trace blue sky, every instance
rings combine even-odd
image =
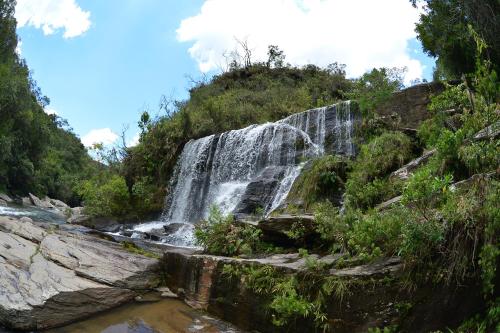
[[[279,44],[288,56],[286,60],[298,65],[310,62],[322,65],[335,61],[347,64],[349,76],[356,76],[374,66],[408,66],[408,80],[420,77],[430,79],[434,60],[423,55],[420,44],[414,37],[413,23],[418,15],[406,0],[390,0],[385,12],[390,8],[396,11],[371,23],[368,15],[360,15],[352,0],[181,0],[18,0],[18,34],[21,40],[20,53],[26,60],[43,92],[51,99],[50,109],[69,121],[75,132],[83,138],[111,142],[124,126],[130,126],[127,135],[130,141],[137,133],[137,121],[142,110],[149,109],[152,114],[156,114],[161,94],[184,100],[190,84],[187,75],[197,79],[204,73],[210,75],[224,68],[226,59],[221,55],[237,47],[234,39],[247,40],[253,51],[255,59],[263,59],[268,44]],[[371,32],[385,38],[374,43]],[[359,19],[343,21],[349,14]],[[367,8],[366,13],[373,14],[374,9]],[[370,1],[360,0],[369,6]],[[330,10],[331,15],[323,17]]]

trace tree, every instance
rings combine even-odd
[[[500,58],[500,11],[500,2],[496,0],[424,0],[424,12],[416,26],[416,31],[426,53],[437,58],[437,71],[449,78],[459,78],[461,74],[474,72],[476,63],[476,47],[474,39],[470,33],[469,26],[473,28],[488,45],[487,49],[484,54],[494,65],[494,69],[498,71]],[[418,0],[410,0],[414,6],[418,5]]]
[[[285,58],[284,51],[279,49],[279,47],[275,45],[269,45],[267,55],[268,53],[268,59],[265,66],[269,67],[274,66],[272,67],[278,68],[283,67]]]

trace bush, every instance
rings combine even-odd
[[[310,166],[304,169],[293,185],[288,196],[292,200],[299,199],[304,202],[305,210],[316,202],[324,200],[339,201],[344,185],[344,181],[346,177],[346,166],[347,161],[343,158],[339,156],[328,155],[323,157],[318,158],[312,161]]]
[[[333,206],[330,202],[326,201],[327,202],[320,203],[315,206],[314,213],[316,229],[322,240],[323,240],[329,243],[333,243],[339,246],[342,251],[347,251],[348,232],[350,228],[349,220],[339,214],[339,209]]]
[[[209,216],[206,221],[202,221],[196,225],[195,233],[196,243],[204,248],[207,253],[218,255],[233,256],[243,254],[251,254],[261,246],[260,239],[261,231],[251,226],[235,225],[234,219],[231,215],[224,217],[217,206],[211,207]]]
[[[118,175],[109,175],[105,174],[101,176],[96,176],[89,180],[84,181],[79,184],[77,191],[83,198],[85,205],[85,213],[94,216],[117,217],[124,217],[131,212],[129,191],[124,178]]]
[[[399,191],[399,184],[393,183],[387,179],[387,174],[395,170],[401,166],[412,157],[412,143],[408,136],[400,132],[386,132],[381,135],[372,139],[369,143],[362,146],[360,153],[356,159],[351,165],[352,170],[348,174],[348,179],[346,183],[346,201],[347,205],[353,208],[358,208],[365,209],[371,207],[377,203],[395,196]]]
[[[351,253],[358,255],[364,260],[369,260],[377,258],[381,256],[391,256],[397,254],[401,243],[402,233],[402,228],[407,220],[407,211],[402,208],[397,208],[392,210],[380,213],[372,211],[365,215],[361,215],[356,222],[353,223],[352,228],[348,235],[349,239],[348,243]]]

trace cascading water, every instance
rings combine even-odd
[[[350,102],[343,102],[331,106],[314,109],[292,115],[274,123],[265,123],[206,137],[188,142],[179,159],[172,179],[170,195],[166,198],[166,206],[161,221],[139,225],[134,230],[145,231],[167,225],[181,225],[164,241],[177,245],[193,245],[193,224],[208,216],[210,207],[215,204],[226,214],[246,212],[250,209],[248,203],[258,196],[260,209],[267,215],[279,206],[286,197],[294,181],[300,173],[304,160],[328,153],[354,155],[355,149],[352,138],[354,122],[359,118],[351,111]],[[265,191],[252,197],[252,190]]]

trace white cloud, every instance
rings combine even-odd
[[[54,109],[49,107],[45,107],[44,110],[45,113],[49,115],[58,115],[58,112]]]
[[[100,129],[94,129],[82,137],[81,141],[86,147],[90,147],[96,143],[101,143],[107,145],[113,144],[117,140],[119,136],[115,133],[109,128],[104,128]]]
[[[60,29],[64,29],[63,38],[70,38],[78,36],[89,30],[90,25],[90,12],[82,10],[74,0],[17,0],[16,11],[15,15],[18,23],[18,27],[31,26],[42,29],[45,35],[49,35],[54,33]]]
[[[132,147],[136,146],[139,142],[140,138],[140,134],[138,133],[136,133],[127,143],[127,147]]]
[[[253,51],[253,60],[266,60],[267,45],[278,45],[287,55],[286,61],[296,65],[311,63],[324,66],[335,61],[346,64],[349,77],[358,76],[375,67],[408,67],[407,81],[422,76],[423,66],[419,61],[411,57],[411,51],[407,48],[408,41],[416,36],[414,23],[418,20],[419,11],[412,7],[409,1],[401,0],[386,0],[382,2],[370,0],[206,0],[198,14],[183,20],[177,31],[177,41],[194,43],[188,52],[197,62],[200,70],[204,72],[217,69],[225,65],[224,53],[235,49],[236,43],[235,39],[246,40]]]
[[[15,51],[19,57],[20,55],[21,57],[22,51],[22,41],[20,40],[18,40],[17,46],[15,50]]]

